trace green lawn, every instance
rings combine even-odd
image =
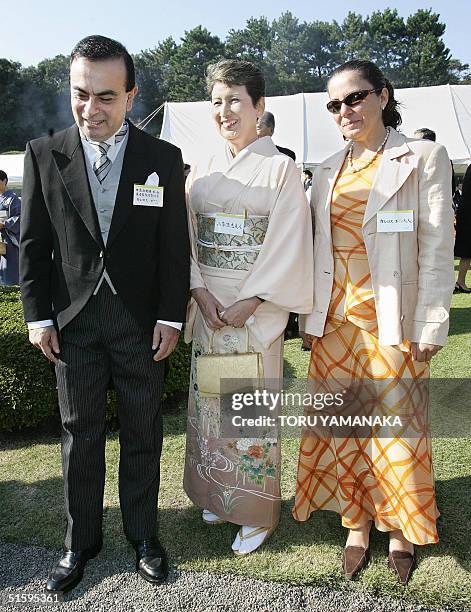
[[[331,584],[338,588],[368,590],[373,593],[401,597],[408,601],[448,606],[462,610],[471,606],[471,439],[436,439],[433,443],[438,503],[442,514],[439,520],[440,544],[419,549],[417,569],[407,589],[399,586],[386,565],[387,535],[376,532],[372,534],[372,562],[357,582],[348,583],[341,576],[340,557],[346,534],[336,513],[315,512],[310,521],[300,524],[294,522],[290,514],[294,493],[298,440],[283,440],[283,506],[281,523],[265,547],[246,558],[236,558],[229,549],[237,528],[229,525],[209,526],[202,524],[199,510],[191,505],[181,487],[185,444],[185,406],[166,416],[160,503],[161,536],[174,562],[182,569],[230,573],[302,584]],[[62,488],[58,439],[42,439],[13,435],[3,444],[0,454],[0,539],[60,548],[63,533]],[[469,378],[471,361],[471,295],[454,295],[449,343],[434,360],[433,373],[434,378]],[[118,440],[116,435],[110,435],[107,445],[107,479],[105,497],[105,555],[123,553],[127,548],[121,529],[117,485]],[[305,376],[308,354],[299,351],[299,340],[290,340],[285,345],[287,365],[292,375]],[[458,405],[466,411],[468,398]]]

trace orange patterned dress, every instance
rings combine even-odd
[[[409,541],[419,545],[438,542],[436,520],[439,514],[436,504],[430,438],[427,426],[428,393],[423,394],[424,384],[429,376],[429,363],[414,362],[408,341],[396,346],[379,346],[375,305],[366,250],[361,229],[367,200],[380,159],[380,155],[370,166],[356,173],[352,173],[346,160],[334,187],[331,206],[331,221],[334,264],[334,282],[324,335],[313,340],[309,372],[309,382],[313,391],[326,393],[348,388],[356,389],[358,402],[363,401],[357,391],[366,381],[371,395],[371,387],[382,383],[375,399],[375,413],[397,414],[405,409],[414,415],[413,435],[387,437],[378,428],[366,437],[339,437],[315,427],[305,428],[301,439],[293,515],[296,520],[306,521],[314,510],[332,510],[341,514],[343,527],[356,529],[373,519],[377,529],[384,532],[400,529]],[[364,165],[366,160],[357,160],[355,164]]]

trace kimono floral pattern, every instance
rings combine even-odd
[[[206,352],[202,343],[195,340],[193,346],[190,380],[193,393],[192,411],[189,415],[189,424],[193,431],[192,436],[196,443],[193,447],[195,452],[191,452],[191,446],[187,454],[187,463],[211,489],[209,497],[220,514],[232,515],[250,494],[258,498],[279,499],[279,495],[275,495],[271,493],[278,478],[279,463],[278,456],[279,452],[277,439],[272,437],[227,439],[220,437],[220,407],[219,398],[201,396],[198,389],[196,370],[197,358]],[[233,352],[241,349],[241,337],[234,333],[224,332],[218,335],[220,352]]]
[[[277,442],[276,439],[254,439],[245,438],[237,440],[235,445],[236,449],[240,453],[239,470],[251,480],[262,487],[266,477],[275,477],[277,468],[270,454],[270,448],[276,446]]]

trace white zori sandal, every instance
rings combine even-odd
[[[262,543],[266,541],[271,534],[275,530],[276,525],[269,528],[263,527],[258,527],[242,526],[239,530],[235,539],[232,545],[232,550],[236,556],[244,556],[256,550]]]
[[[226,521],[217,515],[213,513],[206,509],[204,509],[202,515],[203,523],[214,525],[226,523]]]

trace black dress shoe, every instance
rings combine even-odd
[[[46,585],[46,591],[53,592],[59,591],[64,592],[69,591],[79,584],[83,576],[84,567],[89,560],[97,556],[102,547],[102,543],[82,551],[73,551],[64,549],[63,554],[50,573]]]
[[[168,575],[168,562],[166,552],[157,537],[154,538],[131,542],[136,552],[136,569],[138,574],[145,580],[154,584],[160,584],[164,582]]]
[[[455,286],[454,293],[464,293],[468,294],[471,293],[471,289],[466,287],[464,287],[458,283],[455,283]]]

